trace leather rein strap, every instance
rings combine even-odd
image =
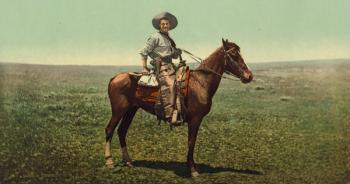
[[[229,51],[224,50],[225,66],[227,63],[227,58],[231,61],[229,62],[231,65],[235,65],[239,68],[239,72],[242,73],[241,69],[237,66],[237,64],[232,58],[229,53],[233,48],[232,48],[228,50]],[[218,73],[210,68],[204,66],[205,70],[215,74],[222,78],[230,80],[239,81],[241,81],[240,80],[236,78],[232,78],[224,76],[223,75]],[[200,64],[202,64],[203,61],[204,60],[199,57],[194,55],[188,51],[181,49],[183,52],[187,54],[193,59]],[[226,74],[237,77],[239,77],[229,72],[225,71]]]

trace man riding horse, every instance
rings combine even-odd
[[[252,81],[253,75],[251,71],[245,63],[243,58],[240,53],[240,47],[236,44],[227,40],[222,39],[222,45],[204,59],[196,69],[190,70],[186,79],[188,83],[186,91],[186,111],[184,111],[188,128],[188,140],[187,165],[190,170],[191,176],[195,177],[199,175],[194,159],[194,152],[198,131],[204,117],[210,112],[212,104],[212,100],[218,88],[224,73],[236,77],[243,83],[248,83]],[[112,115],[105,130],[106,137],[105,152],[106,165],[109,169],[114,167],[114,162],[112,158],[111,145],[114,132],[117,127],[118,136],[122,155],[122,159],[127,166],[132,166],[132,160],[128,153],[126,138],[127,132],[131,124],[136,113],[140,108],[152,114],[156,114],[154,103],[143,100],[143,95],[138,95],[138,91],[139,87],[138,82],[141,76],[125,72],[118,74],[111,79],[108,85],[108,94],[111,104]],[[160,31],[151,36],[147,43],[145,49],[141,52],[144,70],[148,72],[147,63],[147,57],[150,56],[157,67],[158,71],[158,82],[161,86],[161,95],[154,96],[161,96],[166,103],[166,116],[169,120],[173,114],[174,108],[173,103],[174,87],[174,67],[171,60],[180,55],[170,37],[166,33],[177,25],[176,17],[166,12],[156,16],[153,20],[153,26]]]
[[[181,50],[177,49],[174,40],[170,37],[168,31],[174,29],[177,25],[177,21],[176,17],[168,12],[162,12],[154,17],[152,21],[153,27],[159,31],[151,35],[146,42],[146,46],[142,49],[140,53],[142,58],[143,73],[148,73],[151,71],[147,66],[147,60],[148,56],[152,59],[151,63],[154,67],[159,85],[160,99],[160,103],[165,119],[170,123],[174,125],[177,124],[177,109],[175,108],[176,104],[175,83],[175,76],[176,70],[174,65],[171,59],[177,59],[181,54]]]

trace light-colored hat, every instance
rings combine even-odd
[[[169,20],[170,24],[170,28],[169,28],[170,30],[175,28],[177,25],[178,24],[177,19],[175,16],[168,12],[163,12],[155,16],[152,20],[153,27],[159,30],[160,28],[160,21],[161,19],[165,19]]]

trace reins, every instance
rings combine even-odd
[[[210,68],[206,67],[204,64],[200,66],[203,66],[205,69],[205,71],[208,71],[217,75],[222,78],[235,81],[240,81],[239,79],[235,78],[233,78],[227,77],[223,75],[218,73]],[[203,60],[203,59],[199,58],[201,57],[196,56],[188,51],[183,49],[181,49],[182,51],[188,55],[193,59],[200,64],[202,64]],[[231,61],[232,59],[231,56],[225,52],[228,52],[224,50],[225,54],[225,65],[226,63],[226,53],[229,57]],[[230,75],[235,76],[235,75],[231,73],[225,72],[226,73]],[[233,62],[229,62],[231,63]]]

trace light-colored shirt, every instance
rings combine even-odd
[[[172,55],[174,49],[171,45],[171,42],[164,36],[161,33],[157,32],[156,32],[149,37],[144,48],[140,51],[141,56],[145,59],[147,59],[148,56],[152,58],[153,59],[160,56],[163,57],[167,57]]]

